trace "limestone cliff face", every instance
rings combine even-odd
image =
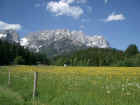
[[[105,40],[103,36],[97,35],[92,36],[86,35],[83,32],[79,31],[71,31],[63,29],[61,30],[49,30],[38,32],[31,33],[20,40],[20,44],[34,51],[39,52],[46,52],[49,56],[58,55],[67,52],[75,51],[76,50],[83,49],[91,47],[108,48],[110,47],[108,42]]]

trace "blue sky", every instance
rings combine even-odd
[[[28,33],[33,32],[50,29],[61,29],[78,30],[82,30],[85,34],[90,35],[100,35],[104,36],[106,40],[108,40],[111,46],[111,47],[124,50],[130,44],[136,44],[140,49],[140,0],[0,0],[0,30],[10,29],[14,29],[18,31],[19,32],[21,37],[28,34]]]

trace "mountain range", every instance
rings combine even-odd
[[[4,40],[8,40],[9,42],[13,42],[20,43],[22,47],[23,46],[30,49],[31,50],[37,52],[47,53],[48,56],[53,56],[60,55],[65,53],[69,53],[73,51],[75,51],[81,49],[85,49],[91,47],[105,48],[109,48],[110,46],[107,40],[105,40],[103,36],[99,35],[87,35],[85,34],[81,31],[70,31],[66,29],[58,29],[56,30],[47,30],[38,32],[34,32],[30,33],[24,37],[20,39],[19,40],[19,36],[16,31],[12,30],[8,30],[6,31],[0,32],[0,39]]]

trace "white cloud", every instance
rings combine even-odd
[[[78,2],[76,3],[87,3],[87,0],[74,0]]]
[[[84,25],[80,25],[80,29],[84,29],[86,27]]]
[[[60,0],[69,4],[76,2],[74,3],[86,3],[88,1],[86,0]]]
[[[81,22],[90,22],[90,19],[88,18],[85,18],[81,19]]]
[[[118,21],[122,21],[126,19],[124,15],[122,14],[117,14],[113,13],[107,17],[108,18],[104,20],[105,22]]]
[[[76,1],[74,0],[60,0],[63,2],[70,4]]]
[[[93,11],[92,7],[88,6],[87,5],[87,10],[89,13]]]
[[[5,22],[1,21],[0,22],[0,30],[10,30],[8,29],[16,30],[20,30],[21,29],[21,25],[19,24],[9,24]]]
[[[105,4],[107,4],[109,0],[104,0]]]
[[[62,15],[71,16],[75,18],[79,18],[84,12],[83,9],[78,6],[71,6],[71,4],[77,1],[75,0],[61,0],[58,2],[54,1],[50,1],[47,5],[47,9],[51,12],[56,14],[56,16],[58,16]],[[77,2],[80,1],[84,1],[82,0],[78,0]]]

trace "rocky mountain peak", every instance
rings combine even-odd
[[[48,30],[37,32],[30,33],[30,34],[20,40],[20,44],[23,46],[28,47],[28,48],[33,50],[37,52],[41,51],[48,53],[50,54],[48,55],[55,55],[67,52],[74,51],[79,49],[83,49],[91,47],[108,48],[110,47],[108,42],[105,40],[103,36],[98,35],[92,36],[86,35],[81,31],[70,31],[66,29],[58,29],[56,30]]]
[[[7,40],[9,42],[14,42],[19,43],[20,41],[19,42],[19,37],[18,33],[14,30],[3,30],[5,31],[0,31],[0,39],[5,40]]]

